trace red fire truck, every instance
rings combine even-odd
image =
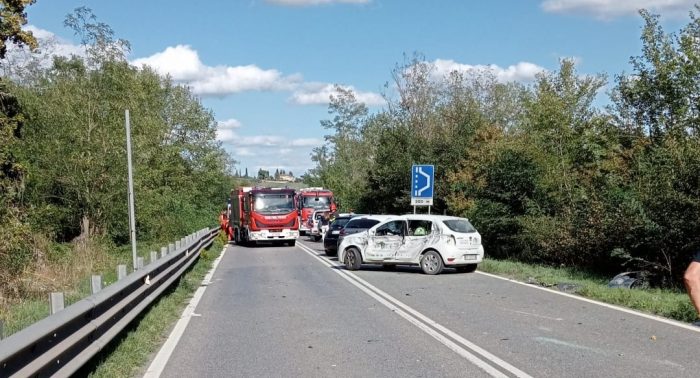
[[[332,191],[318,187],[315,188],[306,188],[300,189],[297,193],[297,206],[299,210],[299,229],[300,235],[304,235],[311,230],[311,223],[309,223],[309,219],[315,210],[328,210],[333,213],[337,210],[335,200]]]
[[[293,247],[299,235],[299,224],[297,216],[298,212],[296,206],[294,189],[279,188],[242,187],[231,191],[231,212],[229,219],[234,242],[238,244],[255,244],[259,242],[286,242]]]

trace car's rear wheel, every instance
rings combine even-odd
[[[461,273],[471,273],[477,270],[477,264],[467,264],[469,265],[458,266],[457,265],[456,270]]]
[[[321,240],[321,236],[319,235],[314,235],[313,238],[314,241],[317,242],[320,240]]]
[[[346,268],[349,270],[356,270],[360,269],[362,260],[361,259],[361,255],[359,251],[355,248],[350,248],[346,251],[345,260]]]
[[[420,265],[422,270],[425,274],[434,275],[438,274],[442,271],[443,267],[443,262],[441,256],[435,251],[426,251],[423,255],[420,261]]]
[[[292,240],[287,242],[289,246],[294,247],[296,243],[296,240]]]

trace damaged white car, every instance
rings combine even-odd
[[[446,267],[452,267],[461,272],[474,272],[483,259],[484,253],[480,235],[466,218],[447,216],[415,214],[395,217],[380,223],[366,231],[346,236],[338,247],[338,259],[350,270],[357,270],[364,264],[378,264],[390,267],[397,265],[419,265],[424,273],[433,275],[438,274]]]

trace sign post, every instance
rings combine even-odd
[[[430,215],[430,207],[433,203],[434,181],[434,165],[413,165],[411,171],[411,203],[414,207],[414,215],[416,212],[416,206],[428,206],[428,212]]]

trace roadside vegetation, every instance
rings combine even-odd
[[[39,45],[31,33],[21,30],[26,21],[24,10],[33,0],[3,1],[0,34],[0,238],[0,318],[5,322],[5,335],[48,314],[47,292],[64,291],[69,302],[85,296],[91,274],[106,273],[105,282],[112,282],[119,262],[131,266],[127,209],[127,162],[124,112],[128,109],[131,116],[137,239],[142,254],[199,229],[214,225],[234,180],[231,174],[232,160],[216,140],[216,124],[213,115],[187,87],[177,84],[146,67],[135,67],[128,64],[129,42],[116,38],[110,26],[98,21],[88,8],[79,8],[67,16],[64,23],[82,42],[82,52],[69,58],[50,56],[52,44],[48,41],[32,52]]]
[[[480,266],[478,270],[533,285],[550,288],[554,290],[577,295],[607,303],[633,309],[650,314],[690,323],[696,319],[697,315],[685,292],[674,288],[653,288],[647,287],[628,289],[619,287],[615,288],[607,287],[611,277],[606,277],[571,267],[557,267],[519,262],[510,260],[501,260],[486,258]]]
[[[630,59],[629,71],[609,76],[580,74],[574,60],[563,59],[557,70],[540,73],[532,84],[501,81],[487,69],[441,74],[420,55],[410,56],[392,70],[393,81],[386,84],[386,108],[372,114],[351,92],[339,87],[329,107],[330,118],[320,123],[329,132],[323,145],[313,151],[316,168],[304,177],[307,184],[333,188],[344,210],[377,213],[410,213],[409,175],[411,164],[435,164],[436,180],[433,212],[468,217],[481,233],[487,257],[593,273],[608,280],[621,271],[647,271],[651,288],[681,289],[681,276],[693,253],[700,247],[700,40],[700,8],[696,6],[687,25],[675,32],[664,31],[657,16],[642,10],[641,52]],[[624,302],[607,293],[614,303]]]

